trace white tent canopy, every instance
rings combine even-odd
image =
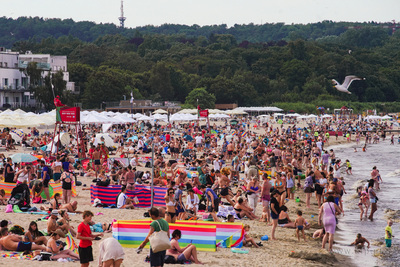
[[[280,112],[284,110],[277,107],[239,107],[236,109],[240,109],[247,112]]]
[[[158,109],[153,112],[151,113],[156,114],[168,114],[168,112],[162,109]]]
[[[323,119],[328,118],[332,118],[332,115],[326,114],[325,114],[321,116]]]
[[[286,114],[285,117],[297,117],[301,116],[301,115],[297,113],[292,113],[294,114]]]
[[[197,116],[191,114],[185,113],[187,114],[182,114],[177,113],[173,114],[170,118],[170,121],[186,121],[197,120]]]
[[[237,108],[237,109],[230,110],[225,112],[226,114],[233,115],[248,115],[248,113],[247,112],[242,110],[242,109]]]
[[[222,118],[230,118],[230,116],[225,114],[221,114],[220,113],[216,114],[211,114],[210,113],[209,118],[217,119]]]

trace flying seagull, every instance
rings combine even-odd
[[[343,84],[341,84],[337,81],[334,79],[332,79],[334,86],[338,91],[343,92],[350,94],[352,93],[348,91],[348,89],[349,87],[354,80],[365,80],[365,78],[360,78],[356,76],[352,75],[348,76],[346,76],[344,81]]]

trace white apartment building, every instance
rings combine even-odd
[[[18,52],[13,52],[0,47],[0,108],[14,108],[35,106],[35,100],[29,91],[29,79],[22,70],[26,68],[29,62],[37,62],[37,67],[43,70],[43,76],[47,76],[48,72],[54,73],[61,69],[64,75],[64,79],[67,83],[67,89],[75,93],[75,83],[69,81],[69,74],[67,70],[67,56],[52,56],[48,54],[33,54],[29,52],[20,55]]]
[[[19,54],[16,52],[12,52],[3,48],[0,48],[0,108],[15,108],[27,106],[35,104],[33,99],[30,99],[30,94],[27,86],[28,84],[28,80],[24,73],[19,70],[18,63],[18,58]]]
[[[53,56],[49,54],[33,54],[29,51],[27,51],[26,54],[19,55],[19,68],[26,68],[29,62],[37,62],[39,67],[45,70],[43,75],[47,75],[49,70],[53,73],[55,73],[61,69],[63,71],[64,79],[67,83],[65,88],[70,91],[75,92],[75,83],[69,81],[69,73],[67,69],[67,56]]]

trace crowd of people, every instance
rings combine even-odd
[[[226,121],[209,129],[200,126],[195,122],[183,125],[175,124],[143,123],[113,126],[111,132],[116,148],[105,146],[104,138],[98,141],[95,137],[100,128],[89,126],[80,133],[85,147],[79,147],[69,127],[62,129],[71,135],[72,143],[65,145],[56,142],[57,152],[53,153],[40,149],[51,141],[51,135],[47,133],[40,135],[38,129],[31,129],[31,142],[26,134],[23,139],[24,146],[31,146],[43,159],[25,164],[13,163],[11,158],[6,158],[2,166],[4,181],[22,188],[26,186],[30,188],[29,200],[33,203],[42,205],[39,209],[50,212],[46,232],[48,236],[41,236],[34,221],[23,238],[8,234],[8,228],[2,226],[0,243],[4,248],[16,251],[39,250],[51,252],[53,259],[67,258],[85,263],[92,261],[90,249],[91,242],[98,234],[91,234],[92,212],[83,211],[83,222],[76,230],[70,223],[68,212],[79,213],[77,201],[72,201],[72,185],[77,183],[76,177],[91,177],[97,186],[121,185],[121,192],[115,201],[117,209],[134,209],[137,201],[127,196],[127,191],[133,191],[138,184],[151,184],[166,188],[165,207],[150,210],[149,215],[160,224],[152,223],[149,235],[154,231],[168,231],[168,224],[181,220],[202,218],[199,213],[207,212],[213,221],[256,220],[271,226],[270,238],[275,241],[278,226],[295,229],[299,242],[301,236],[306,241],[304,230],[310,229],[310,224],[302,215],[302,210],[295,210],[296,219],[291,221],[286,203],[290,201],[299,201],[299,196],[304,197],[305,208],[310,209],[315,203],[319,209],[318,222],[323,228],[316,231],[314,237],[322,237],[322,249],[328,241],[330,252],[333,244],[338,214],[344,214],[342,197],[346,193],[344,176],[353,174],[350,160],[342,162],[328,146],[331,138],[342,138],[349,141],[361,142],[361,138],[365,138],[365,146],[375,140],[375,136],[385,138],[385,131],[378,135],[379,131],[391,128],[390,124],[377,124],[354,120],[312,122],[302,127],[295,125],[277,125],[244,118],[236,125],[231,125]],[[177,230],[172,234],[171,249],[159,255],[150,251],[151,266],[156,266],[168,256],[172,256],[178,261],[192,261],[200,264],[195,246],[191,245],[181,249],[178,241],[181,237],[181,232]],[[366,186],[358,188],[361,220],[371,207],[368,219],[373,220],[377,197],[375,191],[382,180],[375,166],[371,173],[371,179]],[[80,240],[79,255],[66,249],[62,250],[57,241],[68,233]],[[50,197],[49,185],[50,180],[62,184],[62,193]],[[256,247],[261,246],[246,232],[245,243]],[[85,152],[90,160],[86,165],[78,158],[78,154]],[[4,194],[0,191],[0,202],[7,203]],[[228,207],[229,215],[220,211],[221,207]],[[149,152],[154,152],[154,162],[149,157]],[[106,224],[102,226],[104,232],[110,228]],[[367,242],[358,238],[358,244]],[[148,238],[139,247],[144,248]],[[378,132],[372,136],[369,131],[374,131]],[[150,167],[154,168],[153,174]]]

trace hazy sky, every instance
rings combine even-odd
[[[209,25],[225,23],[229,26],[236,24],[245,24],[252,23],[257,24],[283,22],[288,24],[293,23],[303,23],[316,22],[324,20],[360,22],[368,21],[387,22],[393,19],[400,21],[400,0],[277,0],[204,0],[200,1],[186,0],[124,0],[124,11],[126,19],[125,26],[130,27],[149,25],[160,25],[164,23]],[[120,0],[1,0],[0,16],[16,18],[20,16],[37,16],[45,18],[71,18],[76,21],[89,21],[119,24],[120,8]]]

